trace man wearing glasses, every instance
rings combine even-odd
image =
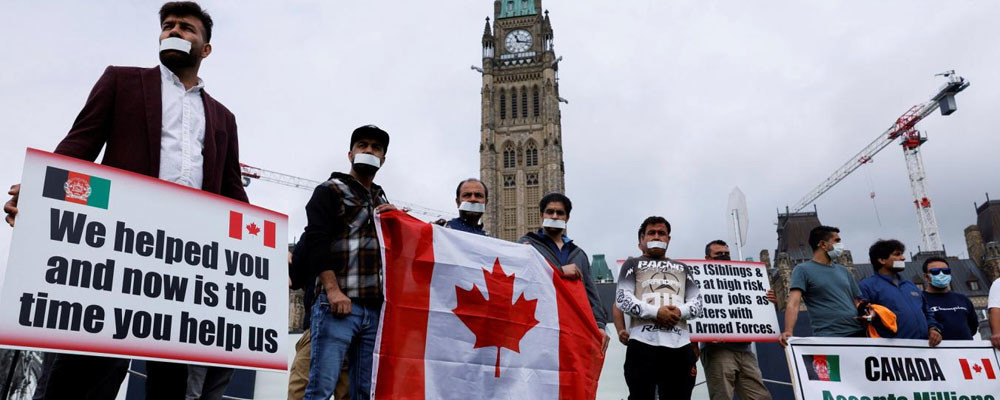
[[[923,264],[924,280],[928,283],[925,287],[923,294],[930,311],[934,313],[934,318],[942,327],[942,340],[973,340],[973,336],[978,330],[978,318],[971,300],[967,296],[950,291],[951,270],[946,259],[942,257],[929,257]]]

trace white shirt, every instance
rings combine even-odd
[[[616,303],[626,316],[633,316],[628,326],[630,338],[649,345],[673,348],[680,348],[690,343],[690,335],[686,320],[695,318],[701,314],[702,302],[699,289],[692,276],[688,265],[665,258],[655,259],[643,256],[636,258],[629,258],[621,267],[617,286]],[[655,319],[660,306],[675,304],[681,313],[681,322],[669,328],[660,325]]]
[[[989,293],[988,302],[988,308],[1000,308],[1000,277],[992,283]]]
[[[202,152],[205,136],[205,114],[201,91],[205,84],[199,77],[198,84],[187,90],[178,77],[165,66],[160,65],[161,77],[161,93],[162,109],[159,178],[164,180],[191,187],[201,189],[203,180],[203,156]]]

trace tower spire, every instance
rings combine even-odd
[[[490,25],[490,19],[487,15],[482,41],[483,53],[483,58],[492,58],[494,55],[494,40]]]

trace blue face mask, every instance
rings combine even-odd
[[[934,287],[943,289],[948,287],[951,281],[952,275],[941,273],[935,275],[931,275],[931,283]]]

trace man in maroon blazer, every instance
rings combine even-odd
[[[94,87],[68,134],[56,147],[55,153],[92,161],[104,150],[102,164],[147,175],[247,202],[241,178],[235,117],[229,110],[206,93],[198,76],[201,61],[211,54],[211,17],[194,2],[168,2],[160,10],[160,65],[152,68],[122,67],[109,66]],[[44,399],[114,399],[128,370],[129,359],[59,354],[52,365],[44,393]],[[188,389],[188,365],[173,363],[147,362],[149,377],[146,382],[147,399],[183,399]],[[209,378],[205,379],[205,367],[192,367],[192,378],[201,380],[193,388],[203,398],[220,398],[233,370],[226,368],[208,368]],[[13,198],[5,204],[6,220],[12,227],[16,216],[19,185],[14,185],[10,192]]]

